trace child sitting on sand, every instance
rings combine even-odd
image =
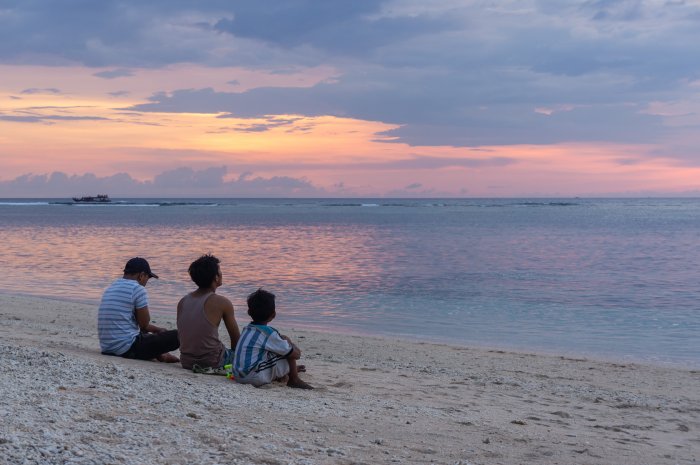
[[[247,297],[248,313],[253,321],[243,329],[235,349],[235,356],[233,366],[233,373],[237,383],[252,384],[257,387],[288,376],[287,386],[295,388],[308,389],[314,388],[300,379],[298,373],[305,371],[305,367],[296,363],[302,353],[297,346],[287,337],[282,335],[275,329],[266,325],[276,317],[275,306],[275,295],[262,289],[259,289]]]

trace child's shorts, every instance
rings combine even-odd
[[[286,376],[289,372],[289,365],[287,359],[281,359],[276,361],[274,365],[260,372],[253,371],[246,376],[235,378],[237,382],[245,384],[251,384],[257,387],[270,383],[274,380]]]

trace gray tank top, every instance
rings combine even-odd
[[[204,309],[205,302],[214,293],[209,293],[194,298],[190,293],[183,299],[180,313],[177,318],[178,335],[180,343],[180,358],[183,368],[191,369],[194,364],[204,367],[219,367],[224,358],[225,346],[219,339],[218,328],[210,323],[205,316]]]

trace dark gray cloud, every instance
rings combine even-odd
[[[133,108],[140,111],[179,112],[223,112],[240,118],[280,114],[327,115],[344,116],[401,125],[389,134],[408,144],[462,146],[579,141],[660,142],[671,137],[663,117],[644,114],[651,102],[681,101],[696,93],[692,83],[700,78],[700,63],[695,44],[700,43],[700,6],[697,2],[636,0],[520,0],[445,2],[442,7],[428,2],[365,0],[330,2],[326,0],[290,0],[282,2],[163,0],[141,2],[120,0],[47,2],[39,0],[5,0],[0,8],[0,63],[78,63],[115,69],[96,74],[104,78],[124,76],[132,68],[165,66],[177,63],[193,63],[208,66],[248,66],[282,74],[323,63],[337,70],[336,78],[309,88],[259,88],[239,93],[218,93],[206,88],[154,94],[148,102]],[[252,125],[241,130],[264,131],[269,127]]]
[[[119,68],[117,69],[100,72],[93,74],[94,76],[106,79],[113,79],[123,77],[129,77],[134,75],[133,71],[125,68]]]
[[[202,60],[206,53],[198,51],[192,44],[185,46],[178,45],[179,40],[186,38],[187,33],[195,34],[202,27],[187,13],[199,11],[227,11],[220,8],[224,2],[168,1],[163,0],[150,2],[108,0],[95,2],[88,0],[55,1],[47,2],[40,0],[8,0],[3,2],[0,18],[0,59],[6,62],[53,64],[65,64],[76,61],[91,66],[133,66],[152,67],[171,63]],[[173,40],[174,31],[180,32],[178,40]]]
[[[216,30],[232,34],[233,36],[257,40],[287,49],[291,49],[302,46],[310,46],[328,53],[338,53],[351,56],[364,56],[381,47],[425,34],[460,28],[458,24],[445,18],[435,18],[423,15],[390,17],[380,16],[384,4],[389,2],[374,0],[356,0],[345,2],[332,2],[321,0],[289,0],[282,2],[265,3],[264,8],[253,2],[238,2],[233,9],[234,17],[220,20],[214,26]]]
[[[450,123],[439,125],[424,123],[407,125],[384,133],[410,145],[437,145],[468,146],[491,145],[536,144],[550,144],[571,141],[598,141],[642,143],[650,143],[658,141],[666,133],[661,117],[642,113],[640,108],[623,105],[614,106],[586,107],[556,113],[549,115],[540,114],[525,106],[504,105],[493,109],[475,111],[461,124]]]
[[[619,102],[587,103],[583,106],[563,111],[555,111],[548,115],[536,112],[536,99],[529,103],[523,96],[514,95],[512,99],[496,95],[463,95],[463,107],[456,106],[442,86],[427,88],[422,92],[412,88],[388,88],[383,91],[364,89],[358,90],[352,82],[342,81],[334,84],[323,83],[311,88],[258,88],[244,93],[223,93],[209,89],[177,91],[171,94],[159,93],[150,98],[151,102],[128,108],[137,111],[212,113],[227,112],[229,117],[258,118],[268,115],[299,113],[309,116],[331,115],[389,122],[402,126],[385,134],[398,138],[394,141],[414,145],[437,145],[466,146],[535,143],[550,143],[587,140],[629,142],[653,142],[663,134],[664,128],[660,117],[642,113],[645,107]],[[546,104],[555,104],[556,100],[547,97]],[[375,102],[382,102],[382,107],[378,108]],[[571,101],[580,99],[572,95]]]

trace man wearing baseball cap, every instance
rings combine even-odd
[[[168,352],[179,348],[179,343],[177,330],[168,330],[151,324],[148,306],[148,296],[145,286],[149,279],[159,277],[151,269],[147,259],[136,257],[129,260],[125,265],[123,277],[116,280],[106,289],[102,297],[98,313],[98,333],[102,353],[136,359],[148,360],[153,359],[170,363],[179,362],[178,358]]]

